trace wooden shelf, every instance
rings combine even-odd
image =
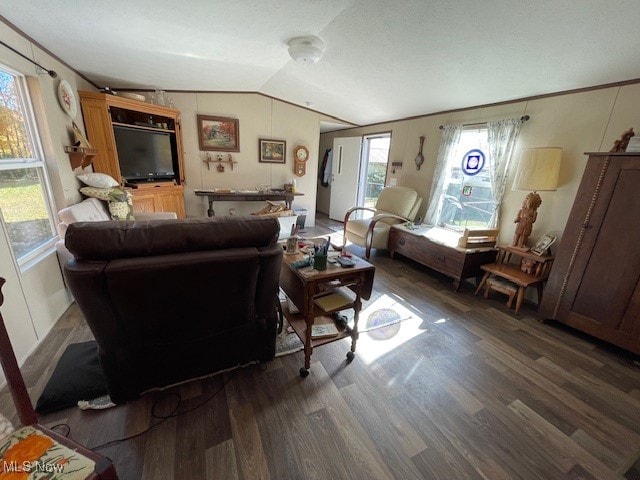
[[[98,153],[97,149],[93,148],[70,146],[65,146],[64,148],[65,152],[69,155],[70,160],[72,169],[75,169],[81,166],[84,168],[90,165],[94,156]]]
[[[293,314],[288,311],[286,302],[282,302],[281,306],[285,317],[297,335],[304,344],[306,340],[307,328],[305,319],[299,314]],[[312,348],[336,341],[344,338],[351,337],[351,329],[342,327],[336,324],[337,329],[338,327],[339,334],[333,337],[328,337],[316,339],[311,339]],[[335,324],[334,320],[320,312],[320,308],[318,311],[319,315],[315,317],[314,324],[333,323]]]
[[[141,130],[157,131],[160,132],[175,133],[175,130],[172,129],[157,127],[152,124],[146,125],[133,124],[116,122],[112,122],[112,126],[119,126],[124,127]]]

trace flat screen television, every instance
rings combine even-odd
[[[150,181],[175,178],[174,162],[175,141],[170,132],[157,131],[133,128],[122,126],[114,126],[114,132],[121,174],[127,181]]]

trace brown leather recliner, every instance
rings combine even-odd
[[[112,400],[116,403],[125,402],[152,388],[163,387],[257,360],[263,361],[274,358],[277,317],[276,306],[282,249],[277,243],[279,224],[275,218],[226,217],[222,218],[128,222],[117,221],[73,223],[66,232],[66,246],[75,258],[64,265],[64,273],[70,289],[98,343],[100,360]]]

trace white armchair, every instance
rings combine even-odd
[[[63,209],[58,212],[58,217],[60,221],[58,224],[58,232],[60,239],[56,245],[58,257],[61,266],[74,257],[65,247],[64,240],[68,225],[78,222],[97,221],[107,221],[112,219],[106,202],[95,198],[88,198],[76,204],[72,205]],[[135,219],[139,221],[173,219],[177,218],[176,212],[135,212]]]
[[[385,187],[378,198],[375,208],[361,207],[353,207],[347,211],[344,221],[344,230],[343,249],[347,240],[357,245],[364,247],[366,258],[370,257],[371,248],[387,249],[389,232],[392,225],[414,220],[422,202],[416,191],[407,187]],[[372,218],[362,219],[350,219],[351,215],[358,211],[369,211],[374,214]]]

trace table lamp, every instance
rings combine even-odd
[[[532,227],[537,218],[537,210],[543,201],[537,191],[556,191],[562,153],[562,148],[550,147],[526,149],[522,154],[521,159],[518,165],[512,189],[517,190],[526,190],[533,191],[525,197],[523,204],[514,221],[517,225],[512,247],[525,251],[530,250],[527,246],[527,241],[532,231]]]

